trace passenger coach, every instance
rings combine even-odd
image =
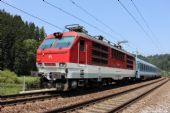
[[[159,77],[160,75],[160,69],[154,65],[142,60],[138,58],[136,58],[136,71],[137,69],[136,73],[137,71],[136,75],[137,73],[137,78],[141,78],[142,79]]]

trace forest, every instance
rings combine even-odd
[[[41,28],[37,26],[32,22],[24,22],[20,16],[16,15],[12,15],[8,13],[3,10],[0,10],[0,66],[1,70],[7,69],[13,71],[19,75],[26,75],[30,74],[30,71],[35,70],[36,70],[35,62],[36,56],[36,49],[45,36],[45,32],[43,27],[41,27]]]
[[[36,63],[36,50],[39,44],[41,43],[45,36],[45,31],[43,27],[39,27],[37,26],[32,22],[23,21],[21,17],[17,15],[11,15],[11,14],[4,11],[5,10],[0,10],[0,70],[8,69],[9,70],[14,72],[18,75],[29,75],[31,70],[32,71],[36,71],[35,61]],[[137,56],[140,58],[154,64],[160,68],[161,70],[170,71],[170,54],[161,54],[159,55],[153,55],[145,57],[141,55]]]

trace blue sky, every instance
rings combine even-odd
[[[144,55],[148,55],[161,54],[170,53],[170,12],[170,0],[133,0],[141,12],[153,32],[154,32],[155,36],[153,36],[147,28],[132,4],[131,0],[121,0],[121,1],[135,17],[141,24],[144,28],[151,36],[151,38],[147,37],[137,24],[135,22],[121,6],[117,0],[72,0],[80,6],[87,10],[89,12],[104,23],[123,36],[123,38],[111,31],[106,27],[104,26],[72,4],[69,0],[46,0],[49,2],[73,14],[91,24],[99,28],[108,34],[103,33],[84,23],[74,18],[69,16],[62,12],[52,7],[45,3],[41,0],[2,0],[16,7],[26,11],[60,27],[64,30],[64,26],[70,24],[79,24],[84,26],[88,31],[90,35],[102,35],[109,40],[115,43],[124,39],[129,41],[128,45],[123,45],[124,49],[130,52],[134,52],[134,51],[138,50],[140,54]],[[46,33],[49,34],[60,30],[56,28],[38,20],[14,9],[0,2],[0,9],[4,9],[8,12],[14,15],[16,14],[21,16],[24,21],[33,22],[40,27],[44,26]]]

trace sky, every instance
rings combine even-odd
[[[48,24],[30,16],[23,13],[11,7],[0,2],[0,9],[3,9],[13,15],[20,15],[24,21],[33,22],[38,26],[41,27],[43,26],[47,34],[50,34],[56,32],[63,31],[65,25],[75,24],[79,24],[85,27],[89,34],[93,36],[100,35],[104,36],[108,40],[116,44],[119,41],[126,40],[129,42],[122,45],[124,49],[134,54],[136,50],[138,53],[146,56],[150,55],[161,54],[166,54],[166,53],[170,54],[170,0],[133,0],[139,10],[147,23],[150,29],[147,27],[132,3],[131,0],[120,0],[129,11],[140,24],[137,24],[134,20],[123,8],[118,0],[72,0],[73,1],[82,8],[89,12],[93,17],[90,16],[72,3],[71,0],[46,0],[48,2],[66,11],[79,18],[79,20],[71,16],[64,13],[60,10],[49,5],[41,0],[1,0],[27,12],[42,19],[59,27],[63,29],[62,30]],[[144,29],[143,31],[140,26],[140,25]]]

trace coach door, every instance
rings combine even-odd
[[[87,48],[85,47],[87,47],[86,42],[84,39],[80,39],[79,44],[79,55],[77,56],[79,56],[78,60],[79,58],[79,63],[82,64],[86,64],[87,62],[87,51],[86,53]]]

